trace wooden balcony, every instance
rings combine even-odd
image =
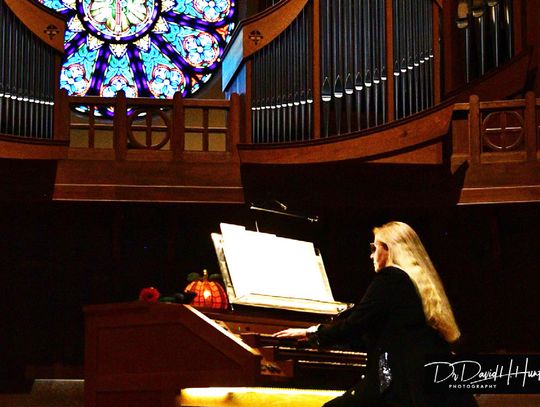
[[[30,137],[3,136],[0,140],[0,155],[4,158],[25,159],[30,166],[36,160],[49,161],[51,168],[50,191],[43,199],[64,200],[145,201],[158,202],[202,202],[243,203],[243,193],[240,181],[240,167],[236,148],[239,138],[238,114],[240,101],[237,95],[228,100],[203,100],[174,98],[173,100],[129,99],[121,92],[117,98],[76,98],[62,94],[56,104],[55,116],[63,118],[55,122],[54,140],[37,140]],[[94,114],[98,108],[115,110],[114,120],[105,119]],[[3,160],[5,170],[14,165],[12,160]],[[76,113],[82,105],[90,114]]]
[[[394,175],[405,185],[413,179],[414,189],[428,190],[432,183],[448,185],[434,195],[446,197],[441,202],[455,204],[539,201],[540,197],[538,138],[540,118],[537,95],[531,92],[524,97],[523,89],[531,89],[527,82],[536,67],[535,57],[516,32],[515,51],[524,50],[498,68],[464,87],[447,86],[452,92],[445,95],[434,85],[434,105],[401,117],[389,114],[386,122],[371,121],[369,126],[353,131],[342,131],[325,138],[319,65],[320,51],[316,46],[311,62],[313,107],[310,126],[299,126],[308,136],[281,142],[271,134],[261,134],[256,143],[253,137],[253,124],[261,117],[252,114],[256,82],[272,82],[251,74],[256,57],[259,64],[268,56],[263,49],[278,40],[284,44],[289,38],[285,33],[294,21],[304,40],[319,44],[317,21],[320,10],[317,1],[287,0],[241,23],[224,60],[222,81],[229,99],[220,100],[175,98],[171,100],[129,99],[121,92],[116,98],[70,97],[58,90],[58,83],[44,102],[49,106],[47,139],[32,132],[41,122],[34,117],[33,124],[17,132],[17,126],[32,120],[19,119],[0,125],[0,169],[11,186],[2,192],[3,199],[37,199],[50,200],[242,203],[251,199],[253,187],[262,195],[283,187],[282,194],[298,195],[297,200],[307,199],[305,189],[335,189],[334,175],[342,180],[342,190],[355,190],[359,173],[383,182],[376,185],[364,184],[364,188],[392,190],[395,186]],[[43,33],[42,21],[27,20],[32,15],[12,1],[7,1],[24,23],[35,33]],[[23,93],[15,100],[12,94],[10,104],[24,110]],[[362,110],[356,122],[358,127],[371,117],[371,113]],[[50,64],[58,74],[60,55],[52,54]],[[106,119],[95,112],[114,109],[114,119]],[[441,10],[440,3],[434,2],[432,12],[437,19]],[[387,60],[391,61],[392,37],[388,35]],[[442,34],[447,44],[453,31],[443,28]],[[392,15],[384,17],[390,34]],[[435,64],[436,78],[442,69],[438,59]],[[349,197],[338,194],[331,204]],[[442,10],[445,23],[453,16]],[[259,130],[273,130],[272,126],[259,126]],[[391,112],[392,100],[389,95],[387,111]],[[412,189],[403,186],[404,197]],[[333,118],[327,124],[337,128]],[[59,51],[58,37],[53,49]],[[13,107],[8,116],[15,118]],[[60,25],[61,20],[46,23]]]
[[[14,166],[14,159],[25,159],[16,163],[21,174],[28,173],[37,160],[49,164],[49,188],[41,199],[64,200],[78,200],[243,203],[245,183],[270,191],[275,187],[267,183],[283,185],[296,182],[306,169],[316,171],[333,166],[345,165],[349,170],[341,172],[341,177],[355,179],[349,171],[356,171],[360,168],[408,168],[415,172],[423,168],[430,168],[452,179],[460,194],[450,200],[458,204],[540,201],[540,196],[540,100],[530,91],[523,100],[481,101],[473,94],[468,102],[442,104],[431,110],[360,134],[305,142],[269,145],[240,145],[241,99],[236,94],[229,100],[181,100],[128,99],[122,94],[117,98],[79,98],[63,96],[57,107],[62,117],[70,117],[56,133],[54,140],[41,140],[3,135],[0,140],[0,153],[5,172]],[[96,107],[114,108],[117,113],[113,122],[93,115]],[[290,174],[281,180],[260,173],[261,168],[276,172],[281,165]],[[91,110],[89,115],[78,114],[74,109],[82,104]],[[255,181],[250,176],[252,168],[258,168]],[[29,167],[28,172],[21,169],[25,162]],[[29,180],[23,177],[20,181],[27,184]]]
[[[540,101],[533,92],[528,92],[525,98],[505,101],[480,101],[477,95],[472,95],[468,103],[459,103],[455,105],[452,126],[452,171],[465,171],[465,179],[458,203],[528,202],[540,200],[540,152],[539,148],[540,128]]]

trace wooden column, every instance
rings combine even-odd
[[[241,109],[240,96],[236,93],[232,93],[230,100],[230,105],[227,118],[227,123],[228,133],[226,139],[226,151],[231,153],[234,158],[238,156],[237,144],[240,143],[240,115]]]
[[[480,134],[480,112],[479,99],[478,95],[471,95],[469,99],[469,136],[471,163],[474,164],[480,164],[481,145]]]
[[[124,91],[120,90],[117,95],[114,116],[114,138],[115,156],[117,160],[125,160],[127,153],[127,99]]]
[[[173,158],[173,160],[181,160],[184,148],[185,124],[185,117],[184,104],[181,92],[176,92],[173,97],[173,108],[171,124],[172,127],[171,132],[171,147]]]
[[[537,135],[536,110],[536,98],[534,92],[530,91],[526,93],[525,102],[525,141],[526,145],[527,161],[536,161],[537,159],[538,144]]]
[[[540,67],[540,9],[538,1],[529,1],[522,7],[526,9],[526,19],[523,23],[527,30],[527,43],[529,47],[534,47],[535,51],[533,55],[534,60],[532,62],[536,67]],[[540,95],[540,79],[536,78],[534,90],[537,95]],[[519,3],[524,2],[521,0],[513,0]]]
[[[312,52],[313,60],[311,61],[313,68],[312,86],[313,100],[313,114],[312,118],[313,122],[311,139],[319,139],[321,135],[320,125],[321,121],[321,68],[322,60],[321,62],[320,31],[320,0],[312,0]]]
[[[444,95],[455,89],[458,85],[458,75],[461,74],[461,69],[456,69],[455,61],[464,59],[460,55],[457,45],[457,32],[455,20],[456,14],[454,11],[457,7],[457,3],[449,0],[444,0],[444,5],[442,9],[442,39],[444,46],[443,50],[444,54],[443,59],[445,76],[444,81]]]
[[[433,70],[432,74],[433,76],[434,100],[434,104],[437,104],[441,102],[441,60],[439,39],[440,35],[440,29],[439,25],[440,19],[440,9],[437,2],[433,2],[432,6],[433,14],[433,33],[432,31],[433,39],[433,53],[434,57]]]
[[[88,147],[92,149],[95,148],[95,110],[92,105],[89,107],[88,116],[88,121],[89,125],[88,134]]]
[[[244,129],[246,137],[245,143],[253,144],[252,129],[252,110],[251,112],[252,104],[251,105],[252,97],[252,89],[255,85],[252,80],[252,73],[253,59],[246,62],[244,68],[242,68],[246,70],[245,78],[246,76],[246,89],[244,103]]]
[[[394,56],[394,39],[393,2],[392,0],[385,0],[386,36],[386,54],[387,78],[387,99],[386,103],[387,115],[387,122],[392,122],[395,118],[394,100],[395,96],[394,81],[394,62],[393,64]]]
[[[53,131],[52,138],[55,140],[69,140],[70,107],[69,107],[67,90],[60,88],[59,78],[60,78],[61,57],[55,54],[54,61],[55,68],[54,73],[55,80],[54,85],[54,96],[53,119]]]
[[[70,123],[71,115],[69,101],[69,97],[66,89],[58,89],[56,93],[54,108],[53,113],[53,140],[70,140]]]
[[[209,109],[207,108],[202,108],[202,150],[206,152],[208,151],[209,147],[209,133],[208,129],[209,123]]]
[[[522,23],[524,23],[524,17],[523,15],[526,11],[522,4],[522,0],[513,0],[512,3],[513,6],[512,9],[513,12],[512,19],[514,39],[514,55],[518,54],[523,50],[524,42],[524,36],[527,29],[531,30],[531,27],[528,27]],[[532,8],[538,8],[538,5],[536,5]],[[536,20],[533,24],[539,24]],[[536,3],[536,1],[532,1],[531,3]]]

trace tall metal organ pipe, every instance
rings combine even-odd
[[[483,75],[492,69],[497,67],[514,56],[513,45],[513,30],[512,14],[513,0],[460,0],[458,3],[456,24],[464,43],[463,53],[465,61],[464,80],[467,83]]]
[[[53,113],[55,82],[55,58],[54,51],[39,39],[12,13],[3,0],[0,1],[0,133],[15,136],[31,138],[48,139],[53,139]]]
[[[386,123],[388,119],[388,103],[392,104],[393,118],[399,119],[431,107],[434,103],[433,6],[432,0],[320,0],[316,2],[309,1],[291,25],[273,41],[254,55],[252,70],[252,107],[253,139],[256,143],[301,141],[311,138],[313,126],[320,126],[321,137],[330,137],[361,130]],[[319,93],[320,123],[313,123],[313,64],[320,62]],[[313,24],[312,18],[314,14],[319,16],[320,61],[314,61],[312,52]],[[386,9],[389,4],[392,9],[392,33],[387,32]],[[387,66],[388,43],[393,43],[391,66]],[[392,80],[393,100],[388,100],[388,77]],[[319,3],[318,13],[313,13],[313,3]]]
[[[301,12],[291,25],[272,42],[254,54],[252,61],[252,82],[253,86],[251,104],[252,139],[254,143],[266,143],[289,142],[304,140],[311,136],[313,99],[311,87],[312,79],[311,37],[310,20],[312,13],[312,8],[309,3]]]

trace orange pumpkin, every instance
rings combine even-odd
[[[201,308],[224,309],[228,308],[228,300],[224,288],[217,282],[208,280],[207,270],[204,270],[203,277],[191,282],[186,288],[185,291],[190,291],[195,293],[196,295],[191,304],[195,307]]]

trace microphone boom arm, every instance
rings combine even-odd
[[[276,210],[268,209],[256,206],[252,204],[251,205],[249,209],[252,210],[258,211],[275,214],[285,216],[306,220],[312,223],[314,223],[318,222],[319,218],[317,216],[313,217],[295,214]]]

